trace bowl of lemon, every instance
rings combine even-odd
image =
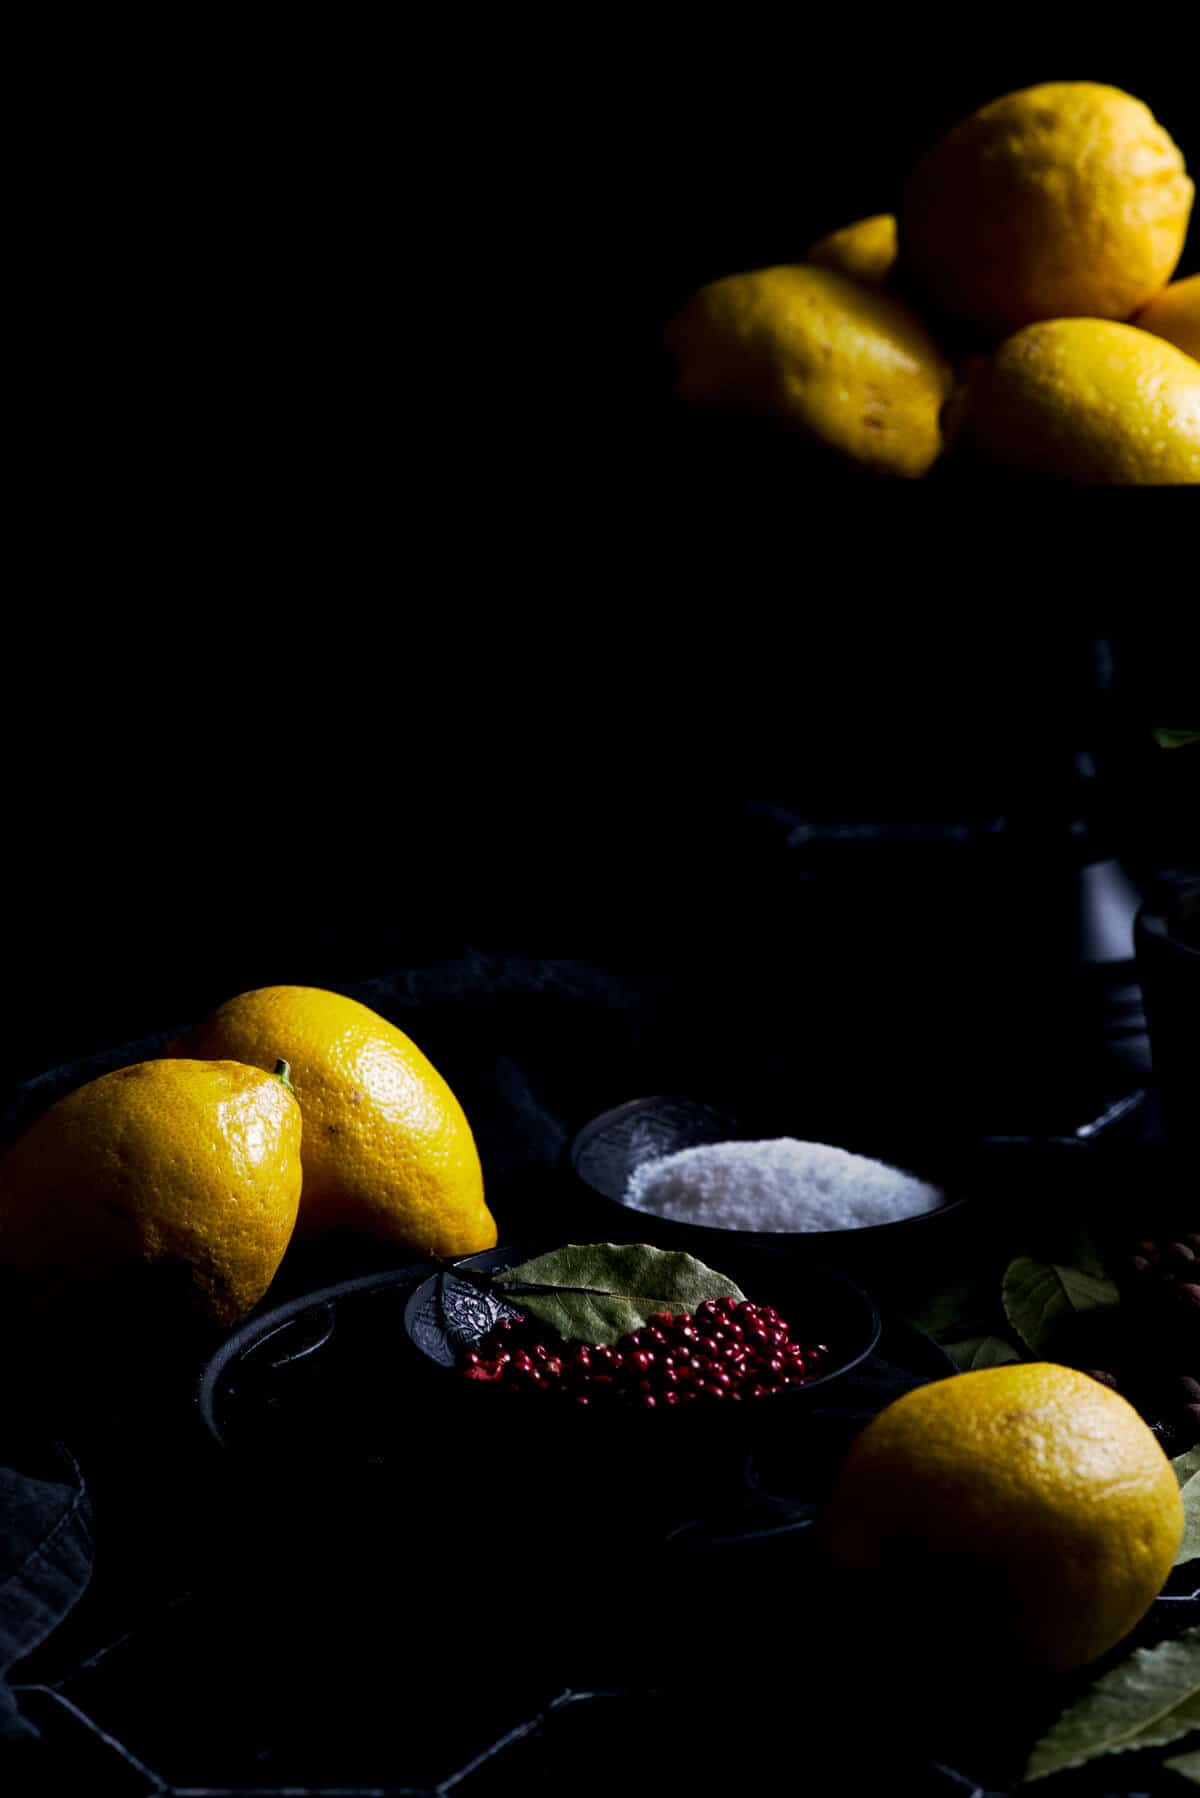
[[[798,439],[826,468],[901,481],[946,478],[1103,486],[1200,485],[1200,275],[1179,275],[1196,191],[1177,143],[1141,99],[1117,87],[1088,81],[1049,81],[1001,95],[956,125],[907,169],[897,210],[852,220],[818,240],[794,263],[731,271],[701,288],[675,313],[666,330],[677,416],[735,417]]]

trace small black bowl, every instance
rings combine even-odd
[[[211,1442],[242,1466],[267,1466],[308,1477],[313,1469],[343,1478],[364,1467],[409,1461],[420,1398],[413,1388],[421,1369],[403,1327],[403,1308],[410,1291],[431,1269],[425,1261],[380,1270],[306,1292],[253,1315],[224,1341],[204,1366],[195,1394],[199,1420]]]
[[[889,1274],[918,1258],[925,1267],[933,1258],[952,1251],[968,1200],[963,1184],[965,1159],[961,1148],[948,1146],[939,1151],[864,1141],[840,1142],[840,1146],[902,1168],[941,1188],[945,1198],[937,1208],[892,1222],[837,1231],[755,1232],[690,1223],[637,1210],[624,1202],[630,1175],[645,1161],[699,1145],[788,1134],[808,1140],[832,1140],[818,1131],[768,1129],[715,1107],[672,1096],[660,1095],[633,1100],[600,1114],[579,1131],[570,1148],[571,1167],[585,1190],[594,1224],[617,1240],[644,1240],[665,1247],[683,1249],[733,1278],[771,1281],[777,1262],[815,1262],[864,1274]]]
[[[757,1301],[774,1304],[804,1338],[826,1342],[833,1353],[826,1371],[801,1385],[737,1404],[701,1404],[651,1411],[620,1407],[574,1407],[540,1394],[517,1393],[463,1378],[459,1358],[482,1337],[500,1315],[519,1306],[447,1270],[418,1284],[405,1306],[405,1329],[437,1384],[454,1441],[473,1456],[482,1446],[532,1475],[536,1490],[550,1484],[564,1495],[568,1512],[660,1518],[693,1513],[741,1490],[748,1455],[784,1441],[802,1456],[806,1410],[819,1406],[832,1385],[869,1357],[879,1341],[882,1320],[871,1297],[841,1273],[811,1267],[795,1270],[774,1269],[779,1278],[746,1294]],[[523,1251],[509,1246],[467,1258],[457,1265],[468,1272],[489,1273],[527,1258]]]

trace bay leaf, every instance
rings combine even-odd
[[[1050,1350],[1063,1324],[1084,1313],[1118,1306],[1120,1297],[1115,1283],[1072,1266],[1020,1257],[1011,1262],[1005,1272],[1002,1287],[1003,1304],[1008,1321],[1034,1356]]]
[[[1167,1760],[1164,1764],[1167,1768],[1195,1784],[1200,1785],[1200,1748],[1183,1755]]]
[[[1200,742],[1200,732],[1185,729],[1155,728],[1153,734],[1159,745],[1165,748],[1176,748]]]
[[[1093,1687],[1060,1717],[1033,1750],[1023,1777],[1035,1780],[1105,1755],[1160,1746],[1176,1741],[1200,1727],[1200,1628],[1193,1628],[1152,1648],[1139,1649],[1099,1679]]]
[[[1184,1509],[1185,1524],[1183,1539],[1174,1564],[1179,1565],[1200,1557],[1200,1443],[1171,1462],[1180,1486]]]
[[[993,1335],[980,1335],[943,1345],[961,1372],[1018,1362],[1020,1358],[1015,1349],[1003,1339]]]
[[[704,1299],[730,1296],[742,1300],[745,1296],[733,1281],[684,1252],[662,1250],[647,1244],[571,1244],[496,1274],[494,1283],[499,1291],[509,1284],[526,1282],[557,1289],[549,1292],[519,1294],[519,1308],[556,1330],[564,1339],[612,1345],[623,1335],[641,1327],[654,1312],[692,1310]]]

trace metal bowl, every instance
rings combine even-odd
[[[579,1131],[570,1148],[570,1164],[585,1193],[595,1226],[618,1240],[647,1240],[664,1247],[682,1248],[734,1278],[771,1279],[771,1267],[782,1258],[816,1262],[853,1271],[886,1270],[945,1246],[968,1203],[965,1156],[961,1148],[948,1146],[939,1151],[871,1142],[844,1142],[839,1145],[901,1167],[941,1188],[945,1198],[935,1209],[887,1223],[837,1231],[754,1232],[687,1222],[638,1210],[624,1202],[630,1177],[645,1161],[703,1144],[761,1139],[762,1126],[709,1105],[678,1097],[658,1095],[630,1101],[600,1114]],[[786,1133],[810,1140],[830,1140],[816,1131],[793,1127]]]

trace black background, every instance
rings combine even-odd
[[[15,498],[26,571],[9,615],[6,667],[8,1072],[19,1073],[178,1018],[238,987],[278,978],[329,982],[454,954],[463,944],[683,969],[735,966],[777,895],[746,824],[746,799],[765,796],[821,817],[977,815],[1036,785],[1047,747],[1077,737],[1088,640],[1112,627],[1125,631],[1134,709],[1162,710],[1188,671],[1181,620],[1190,586],[1190,493],[1033,496],[814,486],[770,449],[714,450],[679,436],[664,405],[660,329],[687,291],[724,271],[799,255],[815,233],[895,202],[906,164],[956,116],[1007,88],[1050,77],[1110,80],[1141,95],[1200,167],[1191,27],[1057,28],[1047,16],[988,35],[932,20],[816,26],[799,15],[764,26],[677,20],[658,41],[593,20],[521,32],[512,21],[351,41],[296,26],[267,39],[56,42],[29,75],[40,118],[26,156],[40,246],[30,260],[35,408]]]
[[[62,35],[24,72],[36,119],[19,157],[37,227],[25,267],[33,405],[15,488],[15,546],[4,660],[3,1073],[9,1080],[192,1017],[233,992],[274,980],[339,985],[395,970],[387,1003],[461,1092],[495,1175],[497,1141],[526,1185],[539,1133],[629,1096],[631,1082],[827,1096],[873,1122],[894,1103],[916,1131],[1064,1129],[1143,1076],[1113,1061],[1074,964],[1078,861],[1119,847],[1139,880],[1199,858],[1194,751],[1155,752],[1149,723],[1194,721],[1194,497],[1189,493],[1052,494],[815,484],[775,446],[718,443],[677,429],[664,402],[661,326],[694,285],[734,268],[800,255],[817,232],[894,203],[905,164],[952,119],[1005,88],[1052,77],[1111,80],[1143,96],[1200,167],[1194,49],[1177,23],[1124,18],[1108,37],[1040,10],[1030,20],[845,22],[676,19],[661,42],[599,16],[527,27],[455,16],[441,35],[408,21],[378,40],[289,20],[254,42],[246,24]],[[927,825],[913,842],[793,853],[797,826]],[[1108,776],[1098,805],[1075,779],[1082,747]],[[1100,691],[1092,644],[1112,642],[1114,681]]]

